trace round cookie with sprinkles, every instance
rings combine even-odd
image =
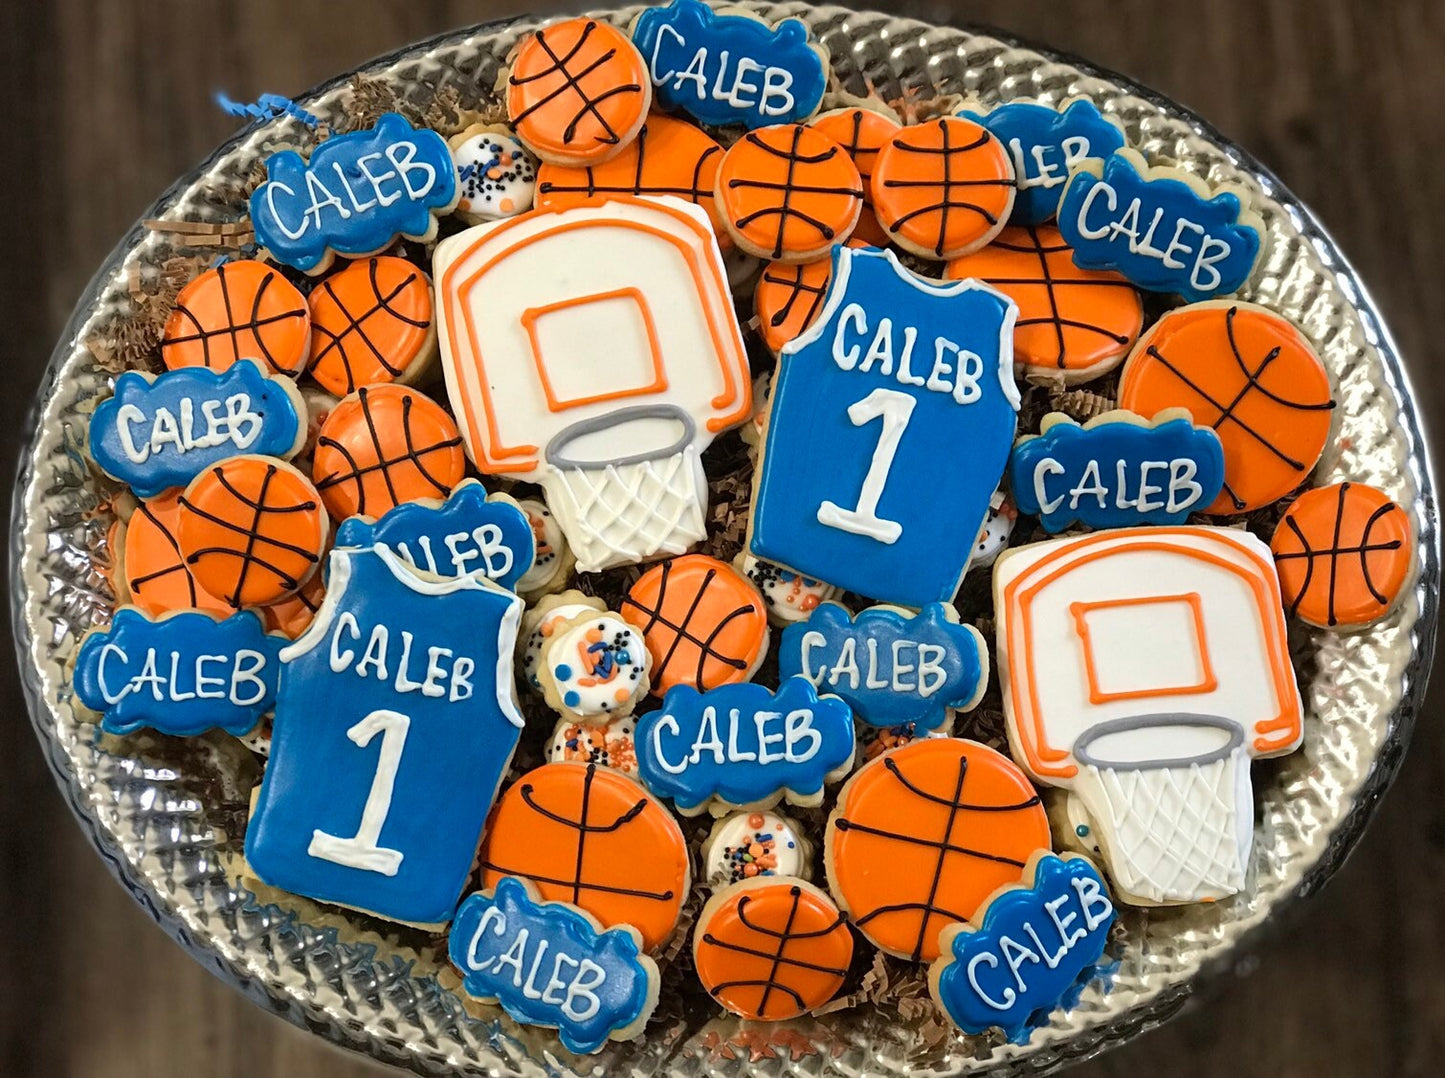
[[[666,808],[632,779],[594,764],[548,763],[525,774],[506,791],[494,809],[478,856],[483,888],[492,888],[506,875],[531,881],[546,900],[571,902],[607,925],[630,924],[641,933],[646,950],[657,951],[672,935],[690,886],[691,872],[687,844],[679,825]]]
[[[518,137],[538,158],[557,164],[583,166],[603,162],[619,154],[636,135],[649,114],[653,87],[644,59],[626,35],[609,25],[584,16],[552,24],[537,31],[519,45],[506,81],[507,113]]]
[[[800,823],[776,811],[735,812],[716,820],[701,848],[704,883],[715,888],[763,876],[811,878],[813,848]]]
[[[702,554],[693,554],[670,559],[648,570],[636,581],[621,604],[621,616],[639,630],[651,655],[652,692],[661,698],[675,685],[689,685],[701,692],[750,679],[766,655],[770,636],[764,600],[756,588],[734,567]]]
[[[474,225],[518,215],[532,209],[536,194],[538,164],[521,143],[502,125],[478,125],[469,127],[449,140],[460,196],[455,212],[462,220]]]
[[[939,956],[938,935],[946,925],[968,919],[997,888],[1018,882],[1033,851],[1050,848],[1050,828],[1040,797],[1026,775],[1008,758],[982,744],[955,738],[918,739],[866,763],[843,788],[828,824],[825,839],[825,865],[830,891],[856,926],[874,944],[892,955],[914,961],[931,961]]]
[[[852,235],[856,239],[872,246],[886,246],[891,240],[878,221],[872,206],[871,177],[878,153],[882,147],[902,125],[894,113],[881,107],[867,107],[854,105],[830,110],[812,118],[810,124],[843,146],[857,167],[863,183],[864,206]]]
[[[821,603],[839,597],[840,589],[825,583],[756,558],[746,550],[742,550],[734,560],[734,567],[746,576],[764,598],[769,623],[781,627],[805,620]]]
[[[466,474],[461,434],[449,414],[438,404],[414,389],[395,384],[360,388],[331,410],[321,427],[313,457],[313,477],[329,512],[338,521],[357,514],[378,518],[393,506],[424,498],[445,498]]]
[[[329,523],[316,488],[297,468],[273,458],[239,455],[200,472],[180,497],[176,539],[197,584],[232,606],[260,606],[295,594],[315,573],[329,538]]]
[[[576,590],[569,590],[557,594],[545,595],[523,614],[517,640],[517,661],[522,681],[540,693],[541,685],[538,675],[543,650],[558,626],[585,613],[606,611],[605,604],[600,600]]]
[[[638,631],[613,612],[587,612],[552,625],[543,647],[536,675],[547,704],[568,720],[601,725],[630,714],[649,689],[652,658]]]
[[[858,170],[843,148],[818,130],[804,125],[786,124],[749,131],[725,152],[715,180],[717,203],[730,234],[742,250],[756,257],[787,262],[812,261],[848,238],[857,223],[862,206],[863,189]]]
[[[865,727],[860,725],[859,734],[862,751],[861,755],[866,762],[871,761],[887,752],[900,748],[922,738],[937,738],[949,736],[948,730],[951,726],[951,722],[945,722],[945,728],[930,730],[920,730],[915,722],[889,727]]]
[[[437,352],[430,279],[406,259],[393,256],[377,256],[352,262],[321,280],[308,299],[313,330],[310,373],[317,383],[336,396],[346,396],[360,387],[394,382],[412,384],[422,376]]]
[[[625,774],[634,775],[638,769],[634,738],[635,721],[630,717],[618,718],[602,726],[581,723],[565,718],[558,720],[544,754],[548,762],[576,762],[608,768]]]
[[[1362,629],[1386,617],[1398,603],[1414,564],[1413,530],[1408,515],[1382,491],[1364,484],[1345,482],[1305,492],[1291,504],[1275,531],[1271,545],[1287,612],[1315,626],[1334,629]]]
[[[949,279],[975,278],[986,282],[1014,300],[1020,308],[1014,335],[1014,362],[1019,371],[1061,376],[1067,384],[1092,380],[1112,370],[1131,349],[1143,325],[1142,295],[1121,275],[1112,271],[1079,269],[1073,262],[1072,250],[1054,225],[1004,228],[985,248],[949,262],[945,275]]]
[[[970,569],[990,568],[1008,545],[1019,514],[1010,496],[1001,489],[990,496],[988,513],[979,533],[970,564]]]
[[[1332,386],[1324,365],[1302,333],[1286,319],[1261,306],[1230,300],[1195,303],[1170,311],[1141,336],[1125,364],[1119,387],[1119,407],[1150,417],[1168,408],[1188,408],[1196,423],[1214,428],[1222,441],[1225,460],[1224,490],[1203,512],[1214,514],[1246,513],[1273,503],[1303,483],[1321,456],[1332,428]]]
[[[117,559],[115,578],[125,591],[117,598],[153,615],[188,609],[198,609],[226,616],[235,609],[232,605],[201,587],[188,565],[177,538],[180,515],[180,490],[171,490],[139,504],[129,518],[120,528],[112,545]]]
[[[530,600],[551,593],[564,584],[576,564],[576,560],[559,525],[544,503],[538,499],[519,499],[518,504],[527,517],[535,538],[535,554],[532,566],[517,582],[517,593]]]
[[[693,938],[693,962],[702,985],[725,1010],[747,1019],[772,1021],[796,1018],[829,1002],[841,988],[853,957],[853,938],[844,915],[825,892],[802,880],[764,877],[735,884],[712,896],[699,915]]]
[[[1016,195],[1013,167],[1007,150],[999,140],[980,125],[955,117],[942,117],[895,131],[876,156],[870,187],[873,207],[881,225],[892,241],[919,257],[938,260],[959,258],[987,245],[1005,227]]]
[[[229,368],[239,358],[259,359],[274,372],[294,376],[302,372],[310,356],[311,325],[307,301],[275,268],[253,260],[231,260],[201,274],[182,288],[164,327],[160,348],[162,364],[169,370],[198,365],[219,371]]]

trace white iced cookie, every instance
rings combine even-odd
[[[768,620],[776,626],[781,627],[804,621],[821,603],[836,598],[841,591],[834,586],[755,558],[744,549],[735,559],[734,566],[756,586],[764,599]]]
[[[499,127],[473,125],[449,141],[460,195],[455,214],[472,225],[519,215],[532,209],[537,177],[537,162],[518,140]]]
[[[987,515],[978,537],[970,566],[976,568],[989,568],[1008,545],[1018,514],[1017,510],[1009,496],[1000,489],[991,496]]]
[[[544,596],[523,614],[518,635],[516,663],[524,684],[540,694],[541,686],[537,676],[544,646],[556,626],[590,611],[603,612],[606,606],[602,601],[576,590],[569,590],[560,593]]]
[[[548,762],[577,762],[596,765],[631,775],[636,775],[637,763],[634,740],[635,720],[630,716],[613,720],[605,725],[590,725],[566,718],[559,719],[544,753]]]
[[[517,581],[517,593],[529,600],[556,591],[564,584],[577,562],[558,523],[541,500],[519,499],[518,504],[528,518],[536,540],[536,552],[532,568]]]
[[[566,719],[601,725],[632,713],[638,701],[650,690],[651,657],[639,631],[611,611],[596,612],[588,611],[555,625],[543,648],[537,676],[547,703]]]
[[[780,813],[772,811],[738,812],[716,820],[701,850],[705,880],[708,886],[716,888],[759,877],[774,876],[811,879],[813,846],[798,822]]]
[[[925,738],[938,738],[951,736],[952,720],[946,720],[943,726],[933,730],[919,729],[916,723],[887,727],[873,727],[859,724],[860,755],[865,763],[887,752]]]

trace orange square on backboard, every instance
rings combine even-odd
[[[521,318],[530,343],[539,378],[550,411],[555,412],[583,405],[666,391],[668,384],[656,324],[646,297],[638,287],[630,287],[586,295],[526,309]],[[595,358],[600,340],[607,343],[608,374],[614,383],[603,392],[594,392],[573,384],[574,375],[583,386],[595,375]]]
[[[1218,686],[1206,639],[1201,594],[1188,593],[1074,603],[1069,606],[1083,650],[1090,702],[1096,705],[1118,700],[1142,699],[1213,692]],[[1139,650],[1148,646],[1151,655],[1147,663],[1138,663]],[[1147,683],[1137,675],[1141,665],[1151,672]]]

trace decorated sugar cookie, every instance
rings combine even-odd
[[[266,160],[267,178],[250,197],[250,213],[258,244],[277,261],[310,274],[325,272],[336,254],[353,259],[379,253],[401,236],[424,244],[436,236],[437,216],[450,213],[459,198],[456,176],[445,140],[433,130],[416,129],[399,113],[385,113],[371,129],[327,137],[306,160],[292,149],[272,154]]]
[[[1045,1023],[1049,1012],[1062,1005],[1092,976],[1101,960],[1116,913],[1101,878],[1087,858],[1074,855],[1056,856],[1044,849],[1032,857],[1020,883],[997,892],[970,919],[971,923],[945,927],[940,941],[941,955],[929,968],[930,992],[940,1008],[965,1033],[980,1034],[999,1026],[1010,1041],[1023,1042],[1032,1028]]]
[[[773,124],[802,121],[817,111],[828,83],[829,69],[826,51],[811,42],[811,35],[804,21],[791,17],[772,26],[741,10],[718,13],[700,0],[673,0],[668,6],[647,8],[635,19],[631,31],[634,43],[645,58],[658,104],[664,109],[686,112],[701,122],[714,126],[740,125],[755,129]]]
[[[231,260],[203,273],[181,289],[165,325],[160,346],[162,363],[170,370],[198,366],[223,371],[241,358],[262,361],[271,372],[295,376],[302,371],[309,357],[311,329],[306,298],[274,268],[253,260]]]
[[[778,812],[763,810],[734,813],[716,820],[701,850],[704,880],[710,887],[717,888],[760,877],[811,878],[812,844],[798,822]]]
[[[906,723],[897,726],[887,727],[860,727],[859,731],[864,763],[870,762],[885,753],[924,738],[934,738],[950,736],[947,723],[944,728],[936,730],[928,730],[915,723]]]
[[[843,147],[859,170],[864,194],[864,208],[853,236],[870,245],[885,246],[890,239],[878,222],[872,204],[871,179],[879,151],[901,126],[896,114],[870,101],[868,107],[852,105],[823,112],[809,123]]]
[[[501,125],[472,125],[449,140],[460,195],[455,214],[471,225],[514,216],[529,211],[535,201],[538,177],[538,164],[521,143]]]
[[[465,461],[458,427],[442,407],[422,393],[401,385],[381,385],[361,388],[341,401],[327,416],[319,433],[313,460],[313,476],[328,511],[338,521],[357,515],[379,517],[397,505],[412,501],[445,498],[464,476]]]
[[[1212,428],[1196,426],[1184,408],[1160,412],[1150,420],[1121,409],[1105,413],[1081,425],[1061,413],[1050,413],[1041,420],[1040,435],[1021,438],[1011,456],[1008,474],[1019,511],[1038,517],[1045,530],[1055,534],[1076,523],[1102,528],[1149,524],[1179,524],[1214,503],[1224,484],[1225,460],[1221,440]]]
[[[248,733],[275,704],[280,666],[278,657],[285,638],[267,633],[257,613],[243,610],[224,618],[200,611],[178,611],[153,619],[132,606],[118,609],[109,627],[88,632],[79,648],[72,682],[76,698],[86,709],[102,715],[101,729],[110,734],[128,734],[144,727],[175,736],[194,735],[219,728],[237,736]]]
[[[1385,617],[1398,602],[1415,562],[1413,531],[1408,515],[1382,492],[1365,484],[1346,482],[1305,492],[1290,506],[1275,531],[1271,546],[1287,612],[1315,626],[1345,629],[1365,627]]]
[[[89,451],[104,473],[129,485],[137,496],[147,498],[186,484],[208,466],[237,455],[249,453],[289,459],[301,449],[304,439],[304,402],[290,379],[267,376],[253,360],[242,360],[218,372],[203,368],[184,368],[153,376],[137,371],[125,371],[116,379],[115,394],[96,408],[89,427]]]
[[[550,622],[535,675],[548,704],[565,718],[580,722],[602,724],[631,714],[650,687],[649,673],[653,662],[640,633],[615,613],[583,613],[560,623]]]
[[[826,832],[825,864],[830,891],[858,929],[877,946],[895,956],[915,961],[931,961],[940,955],[939,934],[947,925],[967,920],[997,888],[1018,882],[1033,851],[1050,848],[1049,822],[1032,783],[1009,759],[979,743],[955,738],[922,739],[886,753],[867,764],[843,787]]]
[[[178,545],[198,586],[233,606],[263,605],[287,597],[300,589],[315,572],[330,536],[330,528],[316,488],[300,471],[280,460],[258,456],[235,456],[200,473],[180,495],[176,534]]]
[[[559,719],[544,753],[548,762],[578,762],[612,769],[625,774],[636,774],[637,766],[635,743],[635,720],[630,716],[613,720],[605,725],[584,724],[568,718]]]
[[[123,526],[111,548],[116,554],[115,577],[120,586],[117,596],[148,614],[159,615],[172,611],[197,609],[225,616],[235,610],[233,605],[209,592],[198,583],[181,550],[177,537],[180,515],[180,491],[172,490],[140,504]]]
[[[594,165],[617,155],[635,136],[648,114],[653,90],[643,58],[625,34],[611,26],[584,16],[547,25],[523,41],[516,51],[506,82],[508,117],[521,141],[540,159],[563,165]]]
[[[782,627],[806,620],[819,604],[836,598],[840,591],[833,586],[757,559],[745,550],[739,553],[733,564],[758,590],[763,597],[769,621],[773,625]]]
[[[490,495],[476,479],[467,479],[458,484],[444,500],[428,499],[401,504],[386,511],[377,521],[362,515],[345,520],[336,531],[337,547],[365,547],[382,544],[414,569],[431,576],[450,578],[462,575],[479,575],[511,590],[530,568],[534,550],[532,526],[518,504],[505,494]]]
[[[558,626],[587,612],[602,612],[607,609],[603,601],[574,590],[568,590],[557,594],[545,595],[527,609],[523,617],[518,639],[517,672],[523,683],[541,693],[541,683],[538,676],[543,650]]]
[[[956,259],[988,244],[1006,224],[1015,200],[1014,170],[1004,145],[984,128],[967,119],[942,117],[895,131],[880,150],[874,162],[870,189],[872,204],[880,225],[895,243],[920,257],[938,260]]]
[[[537,499],[522,499],[517,503],[526,516],[533,535],[534,556],[531,566],[516,583],[517,591],[529,600],[553,592],[565,583],[576,564],[576,560],[559,525],[544,503]]]
[[[322,573],[318,572],[294,595],[264,606],[260,611],[268,631],[280,633],[290,639],[295,639],[302,635],[309,626],[320,608],[325,596],[325,584]]]
[[[1012,366],[1014,302],[974,280],[944,284],[915,277],[889,252],[837,247],[826,307],[811,327],[784,349],[772,390],[764,451],[756,472],[749,549],[754,556],[875,599],[912,607],[954,598],[1012,445],[1020,400]]]
[[[663,562],[644,573],[629,590],[621,605],[621,615],[639,630],[651,655],[653,693],[661,697],[676,685],[689,685],[700,691],[749,680],[766,655],[770,637],[765,604],[756,587],[731,566],[704,555],[687,555]]]
[[[468,230],[438,245],[435,262],[440,341],[450,400],[471,457],[481,472],[539,483],[582,571],[591,572],[683,552],[706,536],[707,485],[698,457],[718,433],[744,423],[752,413],[748,362],[712,224],[702,208],[678,199],[645,199],[621,195],[555,212],[540,211]]]
[[[727,685],[704,692],[682,684],[669,691],[661,708],[637,719],[638,778],[656,795],[672,800],[683,815],[767,808],[784,798],[791,804],[810,806],[822,803],[824,785],[840,780],[851,769],[855,747],[852,713],[846,702],[833,695],[819,695],[805,678],[785,678],[777,692],[756,684]]]
[[[1054,106],[1020,99],[988,109],[973,104],[959,114],[989,130],[1007,149],[1012,159],[1018,190],[1010,221],[1017,226],[1039,225],[1055,216],[1072,170],[1088,158],[1106,158],[1126,144],[1123,129],[1113,117],[1104,115],[1092,102],[1079,97]]]
[[[306,406],[306,425],[305,442],[301,451],[295,459],[304,470],[309,470],[321,429],[327,416],[340,402],[340,398],[316,386],[307,384],[300,387],[302,397]]]
[[[635,139],[616,156],[603,163],[578,167],[544,164],[538,173],[537,206],[543,209],[559,210],[593,199],[605,199],[620,195],[681,198],[707,210],[717,236],[728,235],[714,203],[715,176],[723,154],[722,147],[702,130],[686,122],[656,113],[649,116]]]
[[[832,268],[831,255],[813,261],[800,263],[774,262],[767,264],[759,277],[754,294],[754,307],[758,330],[767,346],[775,353],[780,352],[783,346],[800,335],[815,319],[823,307]]]
[[[1181,526],[1106,531],[1012,548],[993,567],[997,658],[1011,752],[1038,782],[1068,788],[1083,805],[1120,901],[1150,905],[1218,899],[1240,891],[1244,884],[1253,836],[1249,760],[1293,752],[1303,738],[1302,706],[1289,652],[1281,597],[1269,549],[1242,529]]]
[[[522,1024],[556,1028],[563,1046],[573,1053],[596,1053],[611,1040],[628,1040],[641,1035],[658,1000],[659,972],[654,961],[642,953],[639,932],[625,925],[603,930],[594,917],[568,903],[540,901],[533,886],[518,878],[501,878],[493,890],[471,895],[462,903],[449,936],[449,957],[463,975],[462,987],[474,1000],[499,1003],[510,1017]]]
[[[1307,339],[1292,323],[1265,308],[1235,301],[1216,301],[1171,310],[1139,339],[1125,366],[1119,389],[1119,406],[1145,416],[1171,408],[1186,408],[1197,423],[1214,428],[1224,448],[1225,478],[1223,492],[1203,510],[1215,514],[1245,513],[1272,503],[1301,484],[1319,460],[1331,432],[1333,403],[1330,377]]]
[[[846,241],[856,224],[862,207],[863,188],[858,169],[841,146],[812,127],[796,124],[783,124],[750,131],[725,152],[716,180],[717,203],[730,233],[741,249],[756,257],[787,262],[807,262],[824,256],[833,245]]]
[[[678,825],[669,812],[630,778],[606,769],[579,763],[548,763],[523,775],[499,800],[479,855],[483,886],[495,887],[504,876],[517,876],[534,883],[543,899],[568,902],[581,907],[605,926],[631,925],[641,933],[644,950],[654,952],[672,936],[690,885],[690,864],[686,842]]]
[[[1007,227],[984,248],[949,262],[945,273],[949,279],[978,278],[1013,299],[1020,308],[1014,336],[1014,360],[1021,374],[1062,378],[1067,384],[1087,381],[1109,372],[1122,360],[1136,340],[1144,322],[1141,294],[1122,275],[1106,270],[1083,269],[1074,264],[1070,247],[1052,224],[1024,228]]]
[[[694,933],[693,962],[702,985],[724,1009],[743,1018],[770,1021],[796,1018],[829,1002],[840,989],[853,957],[853,940],[844,915],[825,892],[799,879],[759,879],[739,882],[715,894],[701,910]]]
[[[991,567],[999,556],[1008,546],[1018,515],[1018,511],[1011,498],[1000,489],[990,497],[988,514],[980,531],[970,563],[971,570]]]
[[[1072,248],[1075,264],[1086,269],[1116,270],[1142,289],[1180,295],[1190,303],[1238,291],[1250,277],[1262,249],[1264,222],[1250,207],[1248,194],[1241,189],[1226,185],[1213,186],[1180,169],[1149,166],[1142,154],[1123,147],[1104,158],[1090,158],[1074,168],[1058,209],[1058,225],[1064,241]]]
[[[849,703],[859,721],[888,728],[913,722],[926,729],[940,728],[955,712],[972,710],[982,696],[988,682],[988,655],[982,636],[973,626],[959,624],[957,611],[948,603],[929,603],[917,614],[892,606],[874,606],[853,617],[843,605],[831,602],[820,605],[808,619],[785,629],[778,660],[781,677],[801,675],[824,692],[836,694]]]
[[[246,833],[245,852],[249,870],[270,886],[399,921],[428,925],[449,922],[470,873],[487,813],[512,756],[523,720],[514,703],[510,666],[523,601],[473,574],[445,580],[416,572],[383,546],[336,550],[330,555],[326,599],[306,633],[280,653],[285,669],[275,711],[270,755]]]
[[[353,262],[321,280],[309,297],[313,333],[309,373],[324,389],[343,397],[359,388],[393,381],[411,385],[425,372],[436,353],[430,280],[406,259],[393,256],[379,256]]]

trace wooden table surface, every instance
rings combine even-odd
[[[198,3],[193,0],[11,0],[0,5],[0,76],[9,118],[0,141],[0,336],[13,391],[0,397],[0,468],[9,476],[33,388],[71,306],[105,253],[154,197],[237,127],[211,103],[214,90],[248,101],[267,91],[292,94],[375,55],[431,33],[537,5],[507,2],[259,0]],[[1445,429],[1445,380],[1434,369],[1445,312],[1440,251],[1445,246],[1444,5],[1437,0],[1219,0],[1193,4],[1151,0],[981,0],[918,11],[933,18],[993,24],[1127,74],[1194,108],[1262,159],[1321,216],[1371,288],[1402,349],[1432,430]],[[110,879],[52,788],[6,659],[0,756],[6,763],[0,869],[0,1075],[357,1076],[380,1072],[265,1014],[190,960]],[[1439,1074],[1445,1050],[1445,931],[1445,743],[1435,706],[1426,705],[1404,771],[1355,856],[1330,885],[1260,949],[1250,969],[1166,1027],[1077,1070],[1078,1074],[1263,1075]],[[1445,700],[1443,677],[1431,702]]]

